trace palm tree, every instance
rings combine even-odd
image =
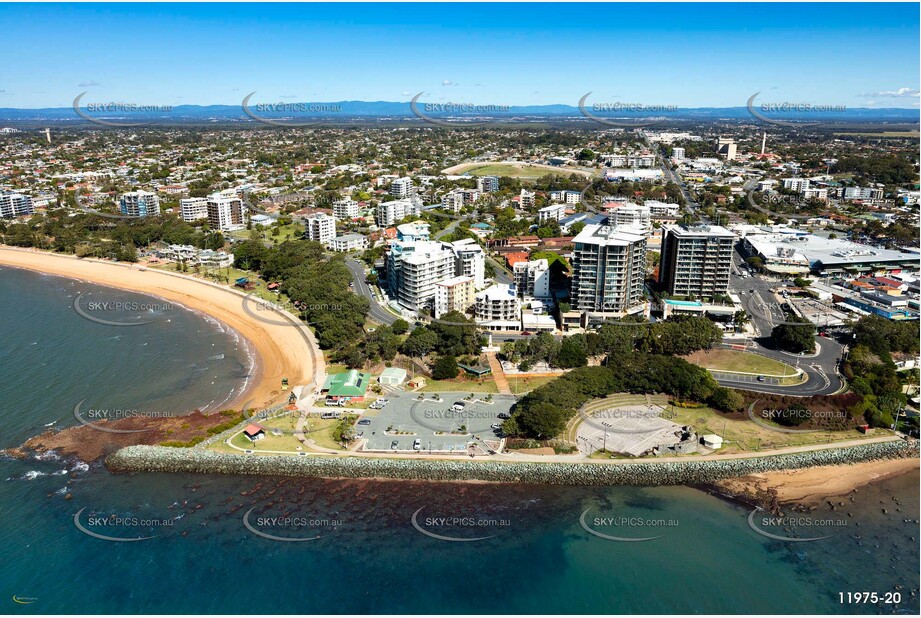
[[[734,313],[733,317],[733,321],[735,325],[737,331],[741,329],[745,324],[750,322],[751,318],[744,309],[738,311]]]

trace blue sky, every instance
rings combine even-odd
[[[919,12],[917,4],[838,4],[310,4],[148,4],[0,5],[3,41],[0,51],[0,107],[67,107],[80,92],[90,91],[83,101],[114,101],[144,104],[238,104],[248,92],[258,91],[252,102],[368,100],[405,101],[422,90],[423,100],[497,104],[576,104],[581,96],[592,90],[591,102],[621,102],[702,107],[743,106],[750,95],[761,90],[760,102],[803,102],[864,107],[917,107],[919,82]]]

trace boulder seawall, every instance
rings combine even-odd
[[[441,481],[473,481],[569,485],[631,485],[642,486],[698,484],[763,472],[919,456],[919,442],[899,440],[840,448],[832,448],[796,453],[734,459],[698,461],[665,460],[607,463],[576,462],[570,463],[548,462],[478,461],[339,456],[239,455],[192,448],[177,448],[139,445],[124,448],[106,458],[106,467],[115,472],[170,472],[335,478],[375,478]]]

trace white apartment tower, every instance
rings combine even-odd
[[[331,243],[336,236],[335,218],[325,213],[316,213],[306,218],[305,238],[308,240],[319,242],[325,245]]]
[[[353,220],[359,216],[359,204],[349,198],[335,201],[332,203],[333,215],[336,220]]]
[[[481,327],[491,331],[516,330],[521,329],[521,304],[516,292],[514,285],[496,284],[477,294],[475,305],[475,319]]]
[[[409,197],[412,193],[413,185],[412,179],[408,177],[402,177],[393,181],[391,185],[390,194],[400,199]]]
[[[475,303],[475,291],[474,282],[471,277],[457,276],[437,283],[435,287],[434,310],[434,318],[439,318],[452,311],[457,311],[465,314],[470,307]]]
[[[391,226],[395,223],[409,216],[419,216],[421,213],[421,203],[414,199],[402,199],[394,201],[383,202],[378,205],[376,215],[376,221],[378,226],[383,227]]]
[[[200,197],[193,198],[186,198],[180,199],[180,214],[182,219],[187,222],[193,222],[208,218],[208,208],[207,206],[208,198]]]
[[[551,298],[550,289],[550,271],[547,259],[539,259],[527,262],[519,262],[514,264],[513,271],[517,292],[520,297],[546,300]]]
[[[519,208],[523,210],[529,210],[534,208],[536,204],[536,194],[532,192],[522,189],[520,193],[519,202]]]

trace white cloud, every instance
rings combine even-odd
[[[91,81],[82,81],[76,85],[78,86],[76,87],[82,88],[87,87],[91,87],[100,86],[101,84],[95,81],[89,80]]]
[[[442,82],[442,86],[447,86],[458,85],[456,84],[450,80],[443,80]]]
[[[913,97],[917,97],[921,96],[921,90],[911,88],[903,87],[896,90],[876,91],[878,92],[863,93],[858,96],[867,97],[885,97],[890,98]]]

